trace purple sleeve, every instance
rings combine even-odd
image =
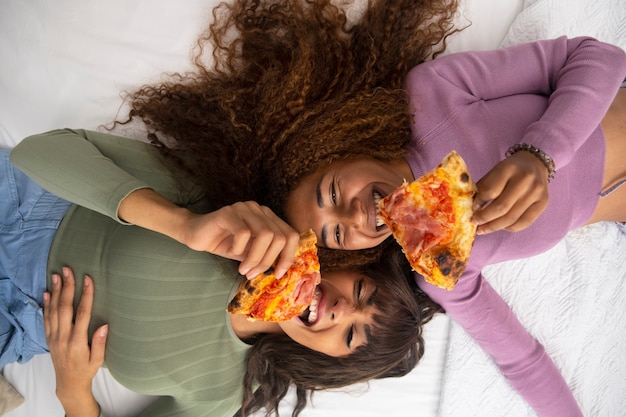
[[[473,101],[491,99],[520,94],[539,94],[549,96],[549,108],[539,120],[529,125],[523,137],[519,141],[537,146],[553,158],[558,168],[567,165],[575,152],[597,127],[603,118],[626,75],[626,55],[621,48],[589,38],[582,37],[570,39],[561,37],[553,40],[544,40],[491,51],[464,52],[442,57],[416,67],[407,78],[408,89],[418,91],[422,89],[435,89],[441,94],[453,96],[440,111],[452,113],[457,105]],[[425,86],[418,80],[425,70],[431,72],[429,79],[439,79],[433,84]]]
[[[452,291],[443,290],[425,282],[421,276],[416,276],[417,283],[428,295],[442,306],[448,315],[460,325],[479,345],[487,353],[491,356],[504,376],[531,407],[542,417],[582,417],[582,412],[560,372],[541,344],[524,328],[507,304],[482,276],[479,272],[474,273],[467,271]]]

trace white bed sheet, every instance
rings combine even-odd
[[[10,148],[25,136],[60,127],[76,127],[93,129],[114,119],[121,106],[120,92],[150,81],[158,80],[163,72],[182,71],[189,67],[190,51],[197,36],[204,27],[217,0],[188,0],[181,2],[162,0],[111,0],[104,2],[77,0],[0,0],[0,146]],[[408,409],[413,416],[435,416],[438,412],[442,374],[448,342],[449,319],[440,315],[426,327],[426,354],[421,364],[405,378],[377,381],[337,391],[316,394],[312,405],[303,412],[303,417],[404,415]],[[523,0],[464,0],[459,24],[473,23],[468,29],[452,38],[448,51],[495,48],[502,42],[511,23],[522,9]],[[63,411],[54,395],[54,373],[48,355],[41,355],[25,365],[11,364],[4,369],[5,376],[24,396],[27,402],[5,416],[24,417],[63,416]],[[105,411],[112,417],[133,416],[151,399],[125,390],[105,370],[101,370],[94,383],[94,390]],[[289,396],[280,415],[289,415]]]

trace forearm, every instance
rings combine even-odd
[[[576,151],[598,127],[626,74],[626,56],[620,48],[588,38],[560,39],[538,41],[490,51],[478,51],[453,54],[416,66],[407,76],[407,88],[413,92],[415,103],[428,102],[431,115],[449,115],[470,104],[508,97],[528,95],[549,97],[548,106],[542,117],[530,124],[522,136],[513,140],[534,145],[552,157],[556,164],[557,171],[569,162]],[[428,130],[423,125],[430,122],[428,117],[421,116],[422,129]],[[441,118],[433,116],[430,128],[434,128]]]
[[[119,206],[118,213],[119,218],[128,223],[159,233],[163,234],[176,240],[181,243],[186,243],[186,238],[184,234],[189,220],[196,215],[184,208],[178,206],[160,195],[151,189],[138,189],[130,194],[122,200]]]
[[[68,394],[62,393],[57,390],[57,396],[63,407],[67,417],[100,417],[100,408],[91,391],[92,390],[82,391],[75,391]]]
[[[581,37],[568,41],[567,60],[564,66],[553,74],[554,91],[550,94],[549,105],[541,119],[529,126],[520,142],[533,144],[551,156],[555,161],[557,170],[570,162],[571,158],[593,132],[597,129],[611,104],[626,74],[626,54],[618,47],[589,39],[580,41]]]

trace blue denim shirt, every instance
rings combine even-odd
[[[59,225],[71,204],[45,191],[9,162],[9,150],[0,149],[0,369],[10,362],[26,362],[35,354],[47,352],[42,311],[42,295],[46,287],[46,266],[50,247]]]

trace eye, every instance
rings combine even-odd
[[[334,176],[330,184],[329,188],[330,200],[335,207],[338,203],[336,183]],[[334,240],[338,247],[341,247],[341,233],[340,226],[336,224],[334,232]]]
[[[341,246],[341,237],[340,228],[338,224],[335,228],[335,241],[340,248]]]
[[[350,345],[351,345],[354,333],[354,326],[351,326],[348,332],[346,339],[346,344],[349,349],[350,349]]]

